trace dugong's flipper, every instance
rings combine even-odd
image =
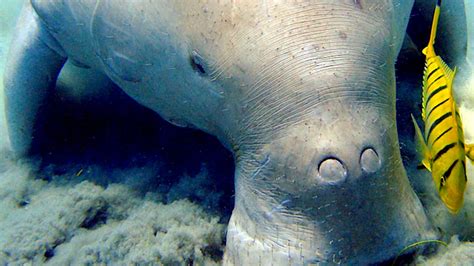
[[[6,66],[4,81],[7,120],[9,136],[12,149],[19,155],[24,155],[31,152],[35,126],[38,122],[39,113],[43,110],[44,104],[49,94],[54,86],[58,75],[66,60],[66,58],[60,46],[47,30],[45,26],[38,17],[28,2],[23,9],[17,25],[17,31],[14,36]]]

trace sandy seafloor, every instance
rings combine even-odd
[[[95,84],[74,84],[75,78],[63,72],[51,104],[51,115],[44,124],[48,138],[44,142],[42,154],[33,158],[16,160],[10,151],[3,108],[3,85],[0,81],[0,207],[0,265],[39,265],[127,264],[206,265],[220,264],[225,246],[225,230],[233,205],[233,158],[214,138],[197,131],[177,128],[164,122],[155,114],[135,103],[113,86],[106,88],[99,95],[89,88]],[[398,65],[397,90],[398,123],[401,149],[408,174],[433,223],[444,240],[449,243],[448,247],[433,245],[434,254],[416,254],[416,258],[404,258],[403,263],[434,265],[474,265],[474,238],[474,182],[470,181],[463,210],[457,217],[450,216],[439,201],[429,174],[415,169],[411,124],[409,114],[415,110],[419,99],[419,74],[414,75],[410,66],[414,50],[403,49]],[[2,79],[8,45],[21,4],[21,0],[2,0],[0,11],[0,80]],[[474,83],[472,78],[456,91],[465,128],[466,144],[474,140]],[[468,180],[474,180],[474,168],[468,164]]]

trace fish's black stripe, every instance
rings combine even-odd
[[[426,91],[429,91],[429,88],[434,84],[440,79],[444,77],[444,75],[441,75],[434,80],[434,81],[430,83],[426,89]]]
[[[428,118],[433,111],[440,106],[445,103],[450,99],[448,98],[439,103],[434,107],[430,110],[426,117],[427,120]]]
[[[454,127],[450,127],[447,129],[442,133],[433,141],[432,145],[434,145],[434,143],[438,140],[453,128]]]
[[[464,164],[466,164],[465,160],[462,160],[463,171],[465,180],[465,182],[467,182],[466,167],[466,165]]]
[[[442,176],[445,178],[445,181],[449,178],[453,169],[457,163],[458,161],[459,163],[459,159],[456,159],[450,166]]]
[[[433,161],[434,162],[438,159],[444,154],[456,146],[456,143],[453,143],[449,144],[445,146],[434,156]]]
[[[432,59],[431,60],[431,61],[427,66],[428,69],[433,63],[436,63],[436,60]]]
[[[427,138],[428,141],[429,139],[429,138],[431,134],[435,128],[437,126],[447,118],[451,116],[452,114],[452,112],[447,112],[442,116],[435,120],[431,125],[428,131]]]
[[[442,85],[444,86],[441,86],[435,90],[427,97],[426,104],[428,104],[432,97],[433,97],[438,93],[443,90],[447,88],[447,85]]]
[[[430,66],[436,62],[435,60],[430,60],[432,61],[428,63],[428,60],[426,63],[428,64],[425,64],[425,69],[427,70]]]
[[[438,66],[437,68],[436,68],[428,74],[428,75],[426,79],[427,82],[431,76],[440,69],[439,68]]]

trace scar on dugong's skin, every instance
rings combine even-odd
[[[37,115],[66,60],[70,60],[105,74],[137,102],[157,112],[164,118],[176,124],[194,127],[214,135],[235,155],[235,206],[228,229],[224,263],[228,265],[299,265],[311,263],[327,263],[364,264],[380,262],[395,256],[403,247],[420,239],[432,238],[433,234],[419,201],[410,187],[400,158],[395,120],[395,88],[394,65],[402,40],[413,1],[383,0],[260,1],[105,1],[30,1],[23,9],[15,39],[11,48],[5,79],[6,110],[12,147],[19,156],[30,153]]]

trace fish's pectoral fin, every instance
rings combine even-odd
[[[466,155],[469,159],[471,162],[472,163],[474,164],[474,144],[468,144],[466,145],[465,146],[465,151]]]
[[[421,163],[417,168],[424,166],[428,171],[431,171],[430,154],[420,129],[413,115],[411,113],[411,117],[414,125],[415,131],[415,139],[417,155],[422,158],[421,159]]]
[[[424,170],[428,168],[422,163],[421,163],[417,165],[417,169],[420,170]]]

